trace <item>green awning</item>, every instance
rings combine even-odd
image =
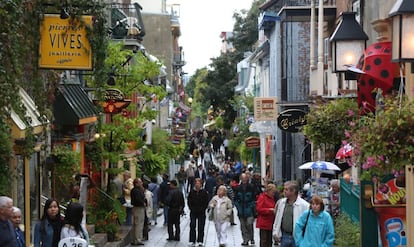
[[[55,122],[60,125],[82,125],[95,122],[97,121],[97,115],[98,113],[95,106],[89,98],[87,94],[82,87],[78,84],[62,84],[58,89],[56,95],[54,103],[54,112]]]

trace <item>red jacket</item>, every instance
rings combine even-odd
[[[262,192],[258,197],[256,203],[257,216],[256,227],[257,228],[265,230],[272,230],[275,216],[274,210],[275,206],[275,203],[274,198],[267,195],[266,192]],[[269,209],[273,209],[273,211],[271,210]]]

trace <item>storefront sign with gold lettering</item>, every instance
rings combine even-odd
[[[301,131],[302,127],[307,124],[306,123],[306,119],[305,118],[306,112],[303,111],[298,109],[290,109],[280,113],[277,119],[278,125],[279,128],[285,131],[295,133]]]
[[[61,19],[59,15],[53,14],[45,14],[40,27],[40,40],[39,53],[40,51],[39,64],[39,68],[63,69],[82,70],[92,70],[92,51],[87,35],[86,26],[92,27],[92,16],[82,16],[80,20],[72,18],[65,19]]]

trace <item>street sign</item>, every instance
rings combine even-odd
[[[93,100],[94,104],[99,104],[103,107],[103,111],[108,114],[116,114],[120,113],[124,109],[131,103],[131,99],[125,99],[125,97],[123,93],[118,89],[107,89],[105,92],[104,97],[104,101],[101,102],[97,100]]]
[[[260,139],[259,137],[255,137],[251,136],[253,137],[249,137],[245,139],[245,144],[247,148],[259,148],[260,146]]]
[[[275,97],[255,97],[254,100],[254,117],[255,121],[262,121],[271,120],[275,121],[277,118],[278,111],[277,106],[277,98]]]

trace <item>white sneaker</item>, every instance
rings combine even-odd
[[[200,247],[204,246],[202,242],[198,242],[197,245],[197,246],[201,246]]]
[[[191,242],[187,245],[190,247],[192,247],[196,246],[195,242]]]

